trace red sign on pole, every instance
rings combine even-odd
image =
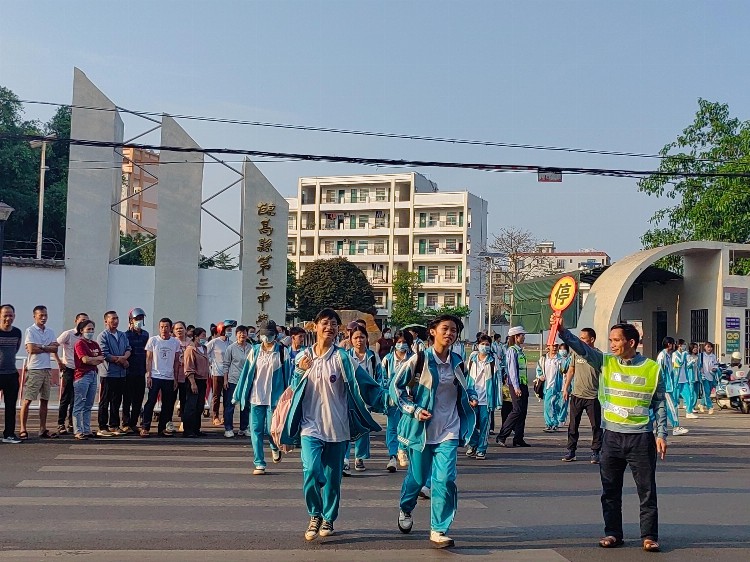
[[[550,307],[552,308],[554,320],[551,326],[550,333],[548,338],[547,345],[554,345],[557,334],[562,313],[574,302],[577,291],[577,284],[575,279],[571,276],[565,276],[558,280],[552,288],[549,299]]]

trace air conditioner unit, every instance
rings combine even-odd
[[[138,221],[142,220],[141,219],[141,213],[139,212],[133,212],[132,215],[133,220]]]

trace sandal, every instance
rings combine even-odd
[[[141,429],[139,433],[140,437],[145,438],[149,437],[149,430],[144,428],[142,429]]]
[[[608,536],[601,539],[598,543],[600,547],[605,548],[615,548],[624,545],[624,540],[620,538],[619,539],[613,536]],[[645,549],[645,542],[644,547]]]
[[[50,433],[50,431],[46,429],[41,433],[39,434],[39,438],[42,439],[55,439],[58,437],[58,433]]]
[[[88,438],[86,435],[79,433],[80,434],[75,434],[74,437],[77,440],[88,440]]]
[[[29,439],[29,436],[27,431],[21,431],[18,436],[20,440],[25,441]]]
[[[645,539],[643,542],[643,550],[647,552],[660,552],[660,547],[659,543],[650,539]]]

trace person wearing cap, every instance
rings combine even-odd
[[[334,523],[338,516],[343,466],[350,440],[355,440],[364,433],[381,430],[367,409],[383,414],[392,403],[387,392],[363,369],[355,364],[352,358],[346,351],[335,345],[341,319],[334,310],[327,308],[320,311],[315,318],[316,343],[297,357],[297,365],[293,379],[293,394],[280,439],[283,444],[292,445],[300,441],[303,472],[303,493],[310,520],[304,536],[307,541],[334,535]]]
[[[529,393],[526,366],[526,358],[521,347],[524,341],[526,332],[522,325],[509,328],[508,337],[508,348],[506,352],[506,365],[508,382],[513,408],[496,437],[496,441],[508,447],[526,447],[530,446],[524,439],[526,417],[527,417]],[[514,435],[512,444],[506,444],[507,439],[512,431]]]
[[[150,335],[144,328],[146,314],[142,308],[137,307],[130,310],[128,317],[129,321],[129,327],[126,334],[131,350],[126,376],[125,389],[123,400],[123,406],[122,429],[129,433],[139,433],[138,422],[142,411],[146,385],[146,345],[149,341]]]
[[[438,316],[430,322],[429,332],[434,344],[426,350],[413,355],[403,366],[390,386],[391,398],[397,402],[402,414],[398,429],[398,439],[407,449],[410,463],[401,490],[398,528],[403,533],[410,533],[413,526],[412,510],[416,507],[419,495],[429,478],[431,482],[431,508],[430,541],[436,548],[454,547],[454,540],[447,535],[457,510],[458,494],[455,482],[457,473],[457,450],[468,443],[476,424],[475,409],[478,405],[477,394],[467,379],[464,363],[458,355],[451,352],[451,346],[463,327],[461,321],[453,315],[446,314]]]
[[[630,465],[640,502],[640,531],[643,550],[650,552],[659,551],[656,475],[657,456],[664,460],[667,450],[667,423],[665,379],[657,362],[642,356],[637,350],[641,335],[634,325],[626,323],[616,324],[609,329],[610,355],[587,345],[565,328],[562,319],[559,319],[559,337],[592,366],[601,371],[598,393],[602,409],[603,436],[599,467],[602,486],[601,500],[606,536],[599,541],[599,547],[614,548],[624,544],[622,516],[622,494],[624,471]],[[550,321],[553,325],[556,319],[552,317]]]
[[[276,444],[270,438],[270,428],[273,410],[276,406],[283,391],[289,386],[291,367],[285,347],[278,342],[275,322],[270,320],[259,325],[260,343],[252,346],[249,350],[232,397],[232,403],[240,405],[240,411],[244,410],[249,402],[250,412],[250,435],[254,459],[254,468],[253,475],[265,475],[266,467],[263,446],[264,436],[269,434],[269,439],[273,463],[281,463],[281,453]]]
[[[230,344],[229,336],[231,335],[231,328],[221,322],[216,325],[216,336],[208,342],[207,348],[210,364],[212,391],[211,409],[213,420],[213,425],[217,427],[223,425],[220,415],[220,404],[224,388],[225,375],[224,370],[224,354]]]

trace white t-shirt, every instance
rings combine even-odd
[[[71,369],[75,369],[75,356],[74,349],[75,345],[81,338],[75,335],[76,329],[70,329],[61,333],[57,340],[60,345],[59,354],[66,366]]]
[[[458,387],[454,382],[455,376],[449,355],[448,360],[444,363],[435,355],[435,361],[437,365],[439,377],[432,414],[432,418],[428,421],[426,429],[426,444],[438,444],[448,440],[459,439],[460,429],[460,421],[457,409]]]
[[[713,353],[710,354],[703,352],[702,365],[702,375],[705,380],[710,381],[714,381],[714,369],[716,368],[717,360],[715,354]]]
[[[255,405],[271,406],[272,382],[273,372],[280,364],[279,354],[272,350],[268,351],[261,349],[256,361],[256,373],[255,378],[251,392],[250,403]]]
[[[216,337],[207,343],[206,349],[210,364],[210,373],[212,377],[220,376],[224,376],[223,367],[224,354],[231,343],[228,339],[226,341],[220,337]]]
[[[488,354],[484,360],[480,360],[478,356],[476,362],[472,361],[470,364],[470,374],[474,380],[474,386],[477,396],[478,405],[487,406],[487,385],[491,377],[492,365],[491,358]]]
[[[153,354],[151,373],[152,378],[166,380],[174,379],[174,366],[175,356],[180,352],[180,343],[178,339],[171,337],[168,339],[163,339],[159,336],[151,336],[145,347],[145,351],[151,351]]]
[[[557,378],[561,376],[560,369],[560,360],[557,356],[550,358],[549,356],[545,355],[542,360],[542,370],[545,377],[545,390],[550,390],[554,388],[557,382]]]
[[[41,346],[48,346],[57,341],[54,331],[47,327],[43,329],[39,328],[36,324],[34,324],[26,329],[24,344],[32,343]],[[39,370],[42,369],[51,369],[51,353],[40,353],[38,354],[29,354],[27,361],[27,369]]]
[[[341,442],[350,440],[350,432],[348,416],[348,399],[346,387],[338,357],[334,355],[333,345],[323,357],[315,355],[312,347],[305,351],[311,357],[313,364],[307,371],[307,381],[302,404],[301,435],[316,438],[326,442]]]

